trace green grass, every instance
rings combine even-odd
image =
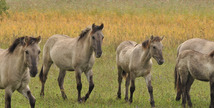
[[[131,105],[125,102],[124,97],[124,93],[125,85],[123,79],[122,88],[122,99],[120,100],[116,99],[117,89],[118,85],[117,80],[117,72],[115,60],[115,51],[107,46],[103,46],[104,49],[102,57],[100,59],[96,59],[96,62],[93,68],[94,75],[94,79],[95,87],[89,99],[84,103],[80,105],[77,101],[77,94],[75,76],[74,72],[67,72],[65,79],[64,87],[68,97],[68,100],[63,100],[61,96],[60,89],[59,89],[57,80],[58,74],[58,69],[54,64],[49,72],[49,73],[45,88],[45,94],[44,98],[39,95],[40,94],[41,84],[37,74],[37,77],[31,79],[30,86],[32,94],[36,97],[37,101],[36,102],[36,107],[41,108],[47,108],[52,107],[56,108],[65,107],[107,107],[105,108],[114,107],[112,108],[119,107],[150,107],[149,100],[149,95],[144,78],[142,77],[136,79],[136,89],[134,93],[133,103]],[[154,64],[152,68],[152,72],[153,74],[152,79],[152,83],[154,91],[154,97],[155,103],[157,108],[166,108],[164,107],[173,108],[177,108],[181,107],[181,101],[177,102],[175,100],[174,79],[173,74],[174,76],[175,53],[167,54],[164,50],[164,57],[166,61],[163,65],[159,66],[154,60],[153,62]],[[191,95],[193,106],[197,108],[202,107],[208,107],[210,102],[209,89],[209,83],[195,81],[192,87],[191,91]],[[17,92],[14,92],[12,98],[12,107],[21,108],[25,108],[29,107],[28,100],[23,96]],[[82,97],[87,92],[88,88],[88,83],[86,79],[84,74],[82,74],[82,82],[83,86],[82,93]],[[4,107],[4,90],[0,90],[0,94],[2,98],[0,98],[0,107]],[[172,48],[173,52],[177,49]]]

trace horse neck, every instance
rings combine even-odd
[[[81,46],[82,50],[81,48],[82,54],[85,54],[83,55],[89,58],[92,56],[93,52],[92,40],[89,34],[91,33],[88,33],[86,37],[81,40],[80,39],[80,44],[82,47]]]
[[[10,57],[12,59],[13,65],[12,63],[13,67],[17,70],[15,71],[21,73],[25,72],[25,71],[27,67],[25,63],[24,62],[24,52],[22,48],[16,48]]]
[[[149,48],[143,49],[142,48],[143,53],[140,54],[142,54],[141,57],[141,62],[144,63],[149,62],[151,58],[151,55],[149,49],[150,51],[150,46]]]

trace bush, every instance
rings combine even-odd
[[[9,9],[8,5],[7,5],[5,0],[0,0],[0,15],[2,15],[2,13],[7,13],[8,8]]]

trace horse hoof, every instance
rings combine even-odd
[[[85,98],[85,97],[82,98],[77,101],[80,103],[84,103],[86,101]]]
[[[179,101],[181,98],[182,97],[176,97],[176,101]]]
[[[66,100],[67,98],[68,97],[64,94],[62,94],[63,99]]]
[[[125,101],[128,102],[129,102],[128,98],[125,98]]]
[[[66,94],[65,96],[62,96],[65,101],[67,98]]]
[[[118,97],[115,99],[119,100],[122,99]]]
[[[42,97],[44,97],[44,93],[41,92],[40,95]]]
[[[133,101],[131,100],[129,100],[130,105]]]

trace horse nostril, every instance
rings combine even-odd
[[[158,64],[161,65],[164,63],[164,60],[160,60]]]
[[[97,52],[96,57],[99,58],[102,54],[102,52]]]

